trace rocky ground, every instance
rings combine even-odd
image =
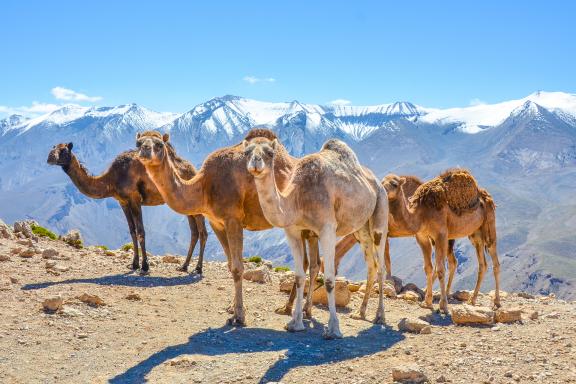
[[[576,383],[576,303],[548,297],[533,297],[519,293],[509,293],[503,299],[504,312],[493,313],[488,308],[467,306],[454,299],[451,304],[455,319],[477,323],[456,326],[450,317],[434,314],[418,305],[418,294],[401,293],[397,298],[386,299],[386,328],[376,326],[367,321],[350,319],[350,314],[359,307],[363,293],[358,285],[345,283],[351,291],[348,304],[339,311],[343,340],[322,340],[322,326],[328,322],[328,311],[322,304],[314,308],[314,321],[306,321],[307,331],[291,334],[282,329],[289,318],[274,312],[288,297],[278,287],[290,274],[268,271],[265,265],[248,277],[266,282],[244,281],[248,327],[232,328],[225,325],[228,314],[226,310],[232,298],[233,284],[225,263],[206,263],[203,277],[177,271],[180,258],[153,256],[150,275],[144,276],[128,271],[131,253],[90,248],[77,249],[61,241],[9,233],[13,228],[0,228],[0,382],[5,383],[207,383],[387,383],[406,378],[419,382],[480,383]],[[368,309],[369,317],[375,316],[377,300],[371,299]],[[492,299],[487,294],[480,297],[480,305],[489,306]],[[512,323],[492,323],[496,319]]]

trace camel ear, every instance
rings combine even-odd
[[[243,140],[242,144],[242,148],[245,150],[249,144],[249,142],[247,140]]]
[[[405,184],[406,180],[406,178],[402,177],[399,179],[399,186],[401,186]]]
[[[279,140],[275,139],[271,142],[271,146],[273,150],[274,149],[275,150],[278,143],[278,141]]]
[[[165,133],[162,138],[163,138],[163,142],[165,142],[165,143],[169,141],[169,134],[167,133]]]
[[[138,140],[141,136],[141,132],[138,132],[136,136],[136,140]]]
[[[67,144],[67,148],[70,150],[72,150],[73,146],[73,144],[74,143],[70,142]]]

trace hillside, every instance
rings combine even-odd
[[[387,327],[374,326],[371,322],[350,319],[349,314],[360,306],[362,292],[351,293],[350,303],[339,310],[344,339],[328,341],[321,339],[322,327],[329,320],[326,307],[318,304],[314,309],[314,321],[305,321],[308,330],[291,335],[282,328],[289,318],[273,313],[288,297],[277,288],[285,273],[270,272],[271,281],[261,284],[244,280],[248,327],[232,328],[225,325],[228,315],[226,309],[232,297],[233,283],[224,262],[207,262],[202,277],[176,271],[177,265],[171,257],[152,256],[151,274],[146,276],[130,273],[126,267],[131,257],[130,252],[108,251],[92,247],[76,249],[59,240],[16,238],[0,238],[0,294],[4,314],[0,318],[0,383],[136,383],[269,383],[333,383],[338,382],[387,383],[402,373],[424,377],[431,383],[489,383],[532,382],[563,383],[576,382],[576,371],[573,359],[576,342],[576,303],[545,296],[533,297],[524,293],[509,293],[502,299],[505,310],[521,309],[521,322],[458,326],[447,317],[434,314],[403,298],[385,299]],[[399,321],[403,318],[418,320],[419,316],[430,323],[430,331],[418,333],[399,331]],[[59,301],[55,312],[43,311],[43,303],[48,299]],[[368,310],[369,318],[375,314],[377,299],[371,299]],[[482,305],[490,305],[491,297],[484,293],[480,299]],[[464,307],[458,300],[450,300],[452,310]]]

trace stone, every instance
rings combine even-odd
[[[99,296],[86,293],[84,293],[76,298],[80,299],[79,300],[91,306],[92,306],[96,307],[105,305],[104,301],[99,297]]]
[[[9,278],[12,284],[17,284],[19,281],[19,279],[15,277],[11,276]]]
[[[63,300],[61,296],[54,296],[44,300],[42,304],[45,312],[49,312],[52,313],[57,311],[62,308],[63,302]]]
[[[62,316],[69,317],[79,317],[84,315],[84,313],[78,309],[73,307],[67,306],[63,306],[60,312],[61,317]]]
[[[403,286],[403,282],[402,281],[399,277],[395,276],[391,276],[391,279],[385,281],[390,282],[391,282],[395,289],[397,295],[398,294],[402,291]]]
[[[522,311],[520,308],[500,308],[495,311],[495,321],[501,323],[510,323],[514,322],[521,321],[521,317]]]
[[[30,247],[26,249],[21,251],[19,255],[20,257],[25,258],[32,258],[36,253],[36,249],[32,247]]]
[[[551,313],[544,315],[543,318],[550,319],[559,319],[559,314],[555,312],[551,312]]]
[[[411,291],[406,291],[398,295],[398,298],[408,301],[415,302],[417,302],[421,300],[419,295],[418,294],[418,293]]]
[[[525,292],[518,292],[517,295],[519,297],[527,299],[535,299],[535,296],[529,293]]]
[[[537,320],[539,317],[539,312],[537,311],[533,311],[529,316],[530,319],[533,320]]]
[[[423,327],[420,331],[420,334],[431,334],[432,332],[432,327],[430,326],[425,326],[427,327]]]
[[[417,294],[419,298],[418,297],[418,301],[422,301],[424,298],[425,292],[413,283],[409,283],[405,285],[401,288],[400,294],[402,294],[408,292],[413,292]]]
[[[56,261],[50,260],[51,261],[46,261],[45,265],[46,269],[51,269],[55,267],[57,263]]]
[[[170,255],[166,255],[162,257],[162,262],[166,263],[175,264],[180,264],[180,258],[176,257],[178,256]]]
[[[351,281],[348,285],[348,288],[351,293],[358,292],[361,286],[361,285],[357,283],[353,283]]]
[[[81,235],[79,231],[75,229],[73,229],[63,236],[61,238],[62,241],[75,248],[79,249],[83,248],[83,240]]]
[[[141,301],[142,299],[140,295],[136,293],[130,293],[124,298],[131,301]]]
[[[54,265],[52,268],[54,271],[62,273],[62,272],[66,272],[70,270],[70,267],[68,266],[63,265],[59,264]]]
[[[14,225],[14,233],[20,233],[26,238],[30,238],[28,239],[35,237],[32,231],[32,226],[34,225],[38,225],[38,223],[32,220],[26,220],[28,221],[23,221],[15,222]]]
[[[348,288],[348,281],[339,279],[336,279],[334,291],[335,295],[336,307],[345,307],[349,303],[351,298],[351,294]],[[322,285],[313,291],[312,295],[312,299],[314,303],[318,303],[328,305],[328,297],[325,285]]]
[[[0,262],[10,261],[11,260],[10,256],[4,254],[0,254]]]
[[[459,290],[454,292],[453,292],[451,296],[455,299],[462,302],[465,302],[469,300],[471,296],[472,292],[471,292],[467,290]]]
[[[263,265],[262,266],[244,271],[243,278],[250,281],[258,283],[267,283],[271,281],[270,273],[270,269]]]
[[[46,248],[42,253],[42,258],[47,259],[55,259],[59,256],[60,252],[53,248]]]
[[[292,271],[286,271],[280,275],[280,283],[279,287],[280,291],[285,292],[291,292],[295,279],[295,273]]]
[[[421,319],[415,318],[402,318],[398,323],[398,327],[400,331],[403,331],[413,333],[420,333],[426,327],[430,327],[429,323]]]
[[[32,247],[34,245],[31,239],[25,238],[27,239],[21,239],[15,242],[17,243],[17,244],[25,246]]]
[[[393,282],[388,280],[389,281],[385,281],[383,285],[383,293],[386,297],[391,298],[396,298],[397,296],[397,291],[395,287]]]
[[[484,307],[478,307],[465,304],[461,305],[455,305],[451,307],[451,313],[452,321],[456,324],[492,324],[494,321],[494,312],[490,308]]]
[[[392,369],[392,378],[394,382],[407,383],[412,383],[416,384],[425,383],[428,379],[421,367],[415,364],[409,364],[405,365],[397,366]]]
[[[8,225],[5,223],[0,219],[0,238],[9,239],[13,239],[14,237],[13,229]]]

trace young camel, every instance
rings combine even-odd
[[[444,283],[444,265],[450,239],[468,237],[476,249],[479,266],[476,286],[470,302],[475,303],[486,268],[485,251],[489,253],[492,259],[495,282],[495,291],[494,306],[500,307],[499,286],[499,262],[496,247],[495,204],[487,191],[478,187],[475,180],[467,170],[453,169],[422,185],[417,189],[411,199],[407,199],[402,189],[404,183],[403,179],[395,175],[388,175],[383,183],[390,200],[391,211],[394,211],[394,220],[399,223],[410,233],[414,234],[424,256],[427,285],[424,306],[432,308],[432,285],[436,274],[440,282],[441,295],[440,308],[443,312],[448,312],[447,297],[447,288]],[[433,245],[435,249],[436,270],[434,274],[431,257]],[[455,266],[451,268],[450,285]]]
[[[243,229],[255,231],[269,229],[273,226],[267,221],[262,212],[253,179],[246,168],[246,158],[242,144],[220,149],[209,155],[196,175],[191,180],[183,180],[176,170],[168,152],[170,147],[168,134],[161,135],[156,132],[145,132],[137,135],[138,156],[166,203],[176,212],[189,215],[202,214],[208,219],[224,250],[227,257],[229,269],[233,276],[235,286],[234,313],[228,324],[241,326],[246,324],[242,293],[243,265],[242,257],[243,249]],[[290,156],[283,146],[278,144],[278,154],[275,166],[275,181],[281,188],[285,185],[296,160]],[[307,239],[311,250],[310,265],[311,282],[315,280],[319,269],[318,256],[313,254],[318,248],[315,234],[308,232],[298,234],[300,246],[304,248],[304,239]],[[253,129],[247,134],[246,139],[263,136],[272,140],[277,137],[272,131],[265,129]],[[307,315],[311,313],[311,299],[307,304]]]
[[[129,228],[133,244],[133,250],[134,254],[131,268],[135,270],[139,269],[139,241],[142,251],[142,270],[145,274],[149,269],[146,251],[144,229],[141,206],[153,206],[165,204],[162,197],[148,176],[135,151],[129,151],[122,153],[115,158],[108,170],[99,176],[92,176],[78,160],[72,151],[73,143],[55,145],[49,154],[47,160],[48,164],[61,166],[64,171],[82,193],[92,198],[99,199],[112,197],[118,201],[125,215]],[[206,229],[204,219],[202,215],[187,216],[191,232],[191,239],[186,260],[180,269],[187,271],[196,244],[200,239],[200,252],[197,264],[194,271],[198,274],[202,273],[203,256],[208,235]],[[197,172],[191,164],[173,154],[174,163],[178,165],[178,169],[183,178],[189,179]]]
[[[297,161],[285,186],[279,186],[275,180],[275,164],[277,157],[277,140],[270,140],[266,138],[256,138],[250,141],[244,141],[244,149],[249,157],[247,168],[254,177],[259,200],[266,219],[275,226],[284,228],[288,243],[294,256],[297,292],[296,304],[292,319],[285,328],[290,331],[300,331],[305,329],[302,320],[302,305],[305,276],[303,265],[303,251],[299,237],[303,229],[311,230],[319,236],[320,252],[324,255],[325,265],[325,284],[328,295],[330,318],[324,337],[329,339],[342,337],[336,310],[334,289],[335,283],[335,272],[334,259],[337,236],[343,236],[353,232],[360,241],[367,260],[376,263],[374,259],[378,257],[377,262],[380,268],[378,272],[379,284],[382,285],[384,280],[384,244],[386,239],[388,214],[388,205],[386,193],[374,175],[360,164],[354,152],[345,144],[338,140],[329,140],[323,146],[320,152],[306,156]],[[384,323],[383,290],[380,290],[379,303],[375,323]]]

